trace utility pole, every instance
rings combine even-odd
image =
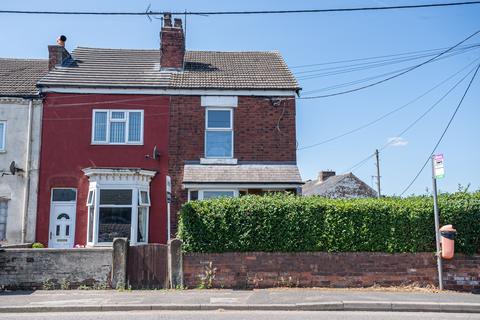
[[[379,152],[377,148],[375,152],[376,159],[377,177],[376,175],[377,181],[377,197],[380,198],[381,196],[380,176],[380,172],[379,157]]]
[[[438,204],[437,187],[437,178],[443,178],[444,173],[443,162],[443,155],[432,155],[432,180],[433,190],[434,212],[435,231],[436,241],[436,251],[438,272],[439,290],[443,290],[443,283],[442,262],[440,240],[440,229]]]

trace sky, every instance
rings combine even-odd
[[[297,100],[297,159],[303,180],[315,179],[321,170],[332,170],[342,174],[389,142],[389,147],[379,151],[382,195],[400,195],[423,165],[462,97],[480,57],[480,48],[474,48],[456,55],[430,63],[404,75],[368,89],[326,98]],[[330,62],[359,59],[410,52],[451,47],[479,29],[480,5],[454,7],[387,11],[307,14],[234,16],[188,16],[186,23],[187,50],[247,51],[278,50],[292,69],[302,88],[301,97],[315,96],[307,91],[321,90],[315,94],[334,93],[354,88],[361,84],[324,91],[329,87],[379,75],[417,64],[430,58],[430,56],[387,66],[305,79],[305,75],[311,75],[332,71],[331,67],[361,63],[371,60],[334,64]],[[140,17],[15,15],[0,15],[0,57],[33,58],[48,58],[47,45],[54,44],[58,34],[67,35],[67,49],[72,50],[76,47],[127,48],[152,49],[159,48],[160,19]],[[127,1],[111,0],[55,1],[17,0],[0,2],[0,9],[70,11],[145,11],[148,6],[155,11],[217,11],[307,9],[428,3],[438,3],[446,1],[372,1],[331,1],[279,0],[251,1],[147,0]],[[445,177],[437,182],[440,191],[453,192],[470,184],[470,191],[480,189],[480,74],[473,83],[451,125],[437,151],[445,156]],[[404,194],[424,194],[431,191],[431,168],[429,163],[416,181]],[[303,148],[345,133],[375,120],[415,99],[443,81],[436,89],[398,111],[368,127],[315,147]],[[376,169],[373,157],[353,169],[354,174],[372,186]],[[404,134],[398,135],[423,114],[465,75],[466,79]],[[464,44],[480,44],[480,34]],[[319,66],[299,67],[313,64],[324,64]]]

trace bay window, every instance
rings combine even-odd
[[[205,147],[205,158],[233,158],[233,110],[230,108],[207,108],[206,113]]]
[[[143,122],[144,117],[143,110],[97,110],[93,110],[92,133],[92,144],[143,144]]]
[[[138,169],[98,169],[88,168],[83,170],[90,180],[90,185],[86,203],[88,211],[87,243],[94,246],[99,245],[111,245],[114,238],[128,238],[131,244],[135,244],[148,243],[148,231],[150,200],[150,194],[149,185],[151,178],[155,175],[154,171]]]
[[[88,242],[92,244],[105,244],[112,243],[114,238],[128,238],[132,244],[148,242],[148,217],[150,202],[144,200],[149,198],[149,191],[135,188],[129,189],[99,189],[90,190],[87,201],[88,213]],[[98,197],[98,201],[94,202],[96,197]]]

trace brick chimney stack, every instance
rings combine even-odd
[[[320,173],[319,171],[318,180],[321,182],[323,182],[329,178],[336,175],[336,172],[334,171],[321,171]]]
[[[61,66],[64,61],[71,56],[67,50],[66,50],[64,46],[66,41],[66,37],[62,35],[57,40],[57,45],[50,45],[48,46],[49,58],[49,70],[53,69],[57,66]]]
[[[160,49],[160,70],[183,70],[184,65],[185,45],[185,41],[181,19],[174,19],[174,23],[172,27],[172,19],[171,14],[164,14],[163,22],[164,22],[160,35],[161,40]]]

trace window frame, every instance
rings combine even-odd
[[[188,201],[191,201],[191,192],[194,191],[198,192],[198,199],[196,200],[205,200],[204,197],[204,192],[233,192],[233,198],[239,197],[239,189],[226,189],[217,188],[213,189],[189,189],[188,192]],[[214,198],[209,198],[212,199],[216,199]]]
[[[92,109],[92,115],[91,144],[94,145],[144,145],[144,109]],[[107,112],[106,122],[106,139],[102,141],[95,141],[95,125],[96,113],[100,112]],[[129,141],[129,137],[130,115],[131,112],[140,112],[140,141]],[[125,142],[110,142],[110,129],[111,123],[121,123],[121,122],[125,123]],[[124,119],[114,118],[111,115],[115,112],[120,112],[124,113]]]
[[[138,196],[135,222],[135,229],[136,227],[135,239],[134,243],[139,244],[143,244],[148,243],[149,225],[149,215],[151,203],[150,192],[151,191],[147,188],[136,188],[138,189],[137,198]],[[139,242],[138,239],[138,231],[139,225],[138,227],[140,207],[141,208],[145,208],[146,212],[146,228],[145,241],[143,242]],[[141,199],[141,193],[146,191],[147,195],[148,203],[143,203]]]
[[[205,107],[205,123],[204,146],[204,154],[205,158],[210,159],[234,159],[234,117],[233,118],[234,108],[232,107]],[[207,151],[207,138],[208,132],[231,132],[231,149],[230,156],[208,156]],[[208,117],[209,111],[230,111],[230,126],[223,128],[209,128],[208,123]]]
[[[52,187],[50,191],[50,202],[53,203],[58,203],[62,204],[62,203],[66,204],[70,204],[77,201],[78,196],[77,189],[72,187]],[[71,190],[75,192],[75,200],[63,201],[54,200],[53,198],[53,194],[55,190]]]
[[[147,191],[149,199],[150,201],[150,192],[149,188],[133,185],[103,185],[100,187],[97,185],[90,188],[88,193],[93,192],[92,196],[94,200],[90,206],[88,203],[88,195],[86,204],[87,208],[87,246],[111,246],[113,242],[99,242],[99,228],[100,208],[106,207],[109,208],[131,208],[130,238],[129,240],[132,245],[149,243],[149,219],[150,205],[140,205],[139,199],[140,191]],[[132,200],[130,205],[126,204],[119,205],[107,204],[100,204],[100,194],[101,190],[131,190],[132,194]],[[141,207],[146,209],[146,229],[145,242],[138,242],[138,214]],[[91,207],[93,207],[93,225],[92,232],[93,230],[92,241],[89,241],[89,233],[90,215],[88,214]]]
[[[149,190],[141,188],[138,188],[138,206],[141,207],[151,207],[150,194]],[[142,192],[146,192],[147,194],[147,202],[144,202],[143,203],[141,194]]]
[[[0,153],[2,153],[6,152],[6,144],[7,126],[7,121],[3,120],[0,120],[0,124],[3,124],[3,130],[2,139],[0,142]]]
[[[4,207],[5,217],[5,221],[0,223],[0,224],[4,226],[4,235],[0,234],[0,241],[5,241],[7,236],[7,227],[8,213],[9,201],[6,199],[0,199],[0,207],[2,204],[6,207]]]

